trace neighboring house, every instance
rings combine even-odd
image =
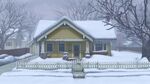
[[[11,49],[15,49],[16,47],[15,39],[16,40],[15,38],[10,38],[10,40],[9,38],[5,44],[5,48],[6,50]]]
[[[5,44],[5,50],[14,49],[20,48],[24,48],[28,47],[28,41],[25,39],[18,42],[17,41],[16,37],[10,37]]]
[[[107,55],[111,55],[111,49],[115,49],[116,45],[116,37],[114,29],[108,30],[107,29],[111,27],[109,26],[103,26],[105,25],[103,22],[99,21],[73,21],[66,17],[64,17],[58,21],[41,20],[38,24],[36,29],[34,33],[34,39],[32,43],[31,49],[30,49],[32,54],[33,53],[39,55],[42,53],[48,53],[47,57],[62,57],[64,52],[67,52],[69,57],[73,58],[76,57],[82,57],[86,55],[84,54],[92,54],[95,52],[107,52]]]

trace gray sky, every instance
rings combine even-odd
[[[33,14],[35,14],[39,16],[43,19],[55,19],[57,15],[56,14],[56,10],[60,10],[61,8],[65,3],[64,2],[68,1],[66,0],[16,0],[20,3],[26,3],[28,8],[30,9],[28,10],[32,10]]]

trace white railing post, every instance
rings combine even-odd
[[[39,62],[35,63],[35,69],[39,69],[38,63]]]
[[[119,62],[117,62],[116,68],[119,69]]]

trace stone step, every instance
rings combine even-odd
[[[85,73],[83,72],[74,72],[73,74],[73,78],[85,78]]]

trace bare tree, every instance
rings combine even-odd
[[[96,13],[95,11],[94,13],[94,11],[90,6],[89,4],[90,0],[68,0],[68,1],[62,8],[62,9],[56,11],[57,14],[59,18],[63,16],[66,16],[74,20],[86,20],[97,19],[98,17]]]
[[[128,34],[128,35],[137,37],[142,43],[142,57],[147,57],[150,61],[150,21],[148,16],[150,13],[150,8],[148,7],[149,3],[149,1],[147,0],[139,0],[141,1],[140,4],[135,2],[137,2],[137,0],[94,0],[91,6],[94,10],[103,14],[107,20],[107,21],[104,22],[108,25],[111,25],[113,29],[115,27]]]
[[[27,16],[20,22],[20,27],[18,31],[17,33],[16,31],[16,43],[17,47],[21,47],[22,43],[22,39],[23,40],[27,39],[25,40],[29,42],[31,41],[33,36],[32,36],[35,29],[36,23],[38,22],[39,18],[29,12],[25,15]]]
[[[1,0],[0,3],[0,7],[1,5],[0,10],[0,49],[4,49],[5,48],[5,44],[10,37],[16,33],[21,31],[26,27],[27,29],[28,24],[27,25],[26,21],[28,18],[28,13],[25,9],[25,6],[24,5],[20,5],[16,3],[14,2],[16,1],[10,0]],[[29,23],[31,22],[27,22]]]

